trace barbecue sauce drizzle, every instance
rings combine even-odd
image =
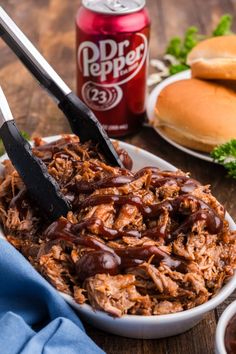
[[[78,245],[87,247],[93,249],[83,255],[76,263],[76,268],[79,280],[83,281],[88,277],[92,276],[99,273],[107,273],[113,275],[119,274],[127,268],[134,267],[146,261],[152,257],[152,263],[158,265],[162,262],[170,268],[183,272],[187,272],[187,262],[176,257],[172,257],[156,246],[150,245],[146,245],[138,247],[116,248],[111,248],[92,236],[82,236],[74,234],[74,225],[70,223],[64,218],[60,218],[60,219],[51,224],[45,232],[44,236],[52,240],[59,239]]]
[[[65,219],[61,218],[50,225],[43,235],[52,240],[59,239],[92,249],[83,255],[76,263],[76,269],[80,280],[83,281],[88,277],[100,273],[108,273],[112,275],[118,274],[128,268],[137,266],[153,257],[151,261],[154,264],[159,265],[161,262],[173,269],[183,272],[187,271],[187,262],[177,257],[170,256],[158,247],[151,245],[146,245],[138,247],[114,248],[109,247],[93,236],[85,235],[81,235],[82,231],[88,229],[90,226],[95,225],[99,233],[104,239],[111,240],[128,236],[140,238],[144,236],[155,239],[164,238],[167,243],[174,240],[181,233],[186,234],[195,222],[204,220],[207,229],[212,234],[220,232],[223,226],[223,222],[211,207],[200,199],[194,196],[188,194],[201,184],[187,176],[165,171],[160,171],[158,168],[149,167],[139,170],[135,175],[123,175],[108,177],[94,182],[82,181],[77,182],[67,188],[82,193],[90,193],[100,188],[117,187],[130,183],[141,177],[147,172],[151,174],[150,183],[150,187],[158,188],[164,185],[177,184],[180,188],[180,196],[151,205],[146,205],[139,196],[129,195],[91,195],[81,202],[76,202],[76,207],[81,210],[90,206],[95,206],[103,204],[112,203],[116,206],[121,206],[127,204],[135,205],[142,214],[144,218],[150,219],[159,217],[166,209],[172,218],[185,216],[185,220],[181,223],[179,227],[170,234],[165,226],[158,226],[141,232],[137,230],[117,230],[106,227],[101,219],[92,217],[77,224],[72,224]],[[196,211],[192,212],[191,207],[192,202],[196,207]]]
[[[160,227],[160,236],[169,240],[172,241],[182,232],[186,233],[187,230],[197,221],[205,220],[207,230],[213,234],[221,231],[223,224],[222,220],[220,218],[210,206],[198,198],[187,194],[188,195],[183,195],[171,200],[167,200],[151,205],[144,205],[140,197],[131,195],[92,195],[87,198],[79,205],[79,209],[83,209],[90,206],[95,206],[103,204],[107,204],[112,202],[116,205],[121,205],[128,204],[136,206],[140,211],[144,217],[149,218],[159,217],[164,210],[167,210],[172,217],[179,215],[184,215],[189,217],[171,235],[167,235],[166,230],[162,233]],[[186,203],[190,204],[195,203],[199,209],[196,212],[192,213],[191,208],[183,207]],[[153,235],[153,229],[145,230],[145,236],[150,237]],[[102,234],[108,234],[110,229],[102,230],[101,226]]]
[[[180,193],[188,193],[201,185],[197,180],[192,179],[185,175],[179,175],[175,173],[164,172],[152,167],[148,167],[140,170],[134,176],[126,175],[122,175],[109,177],[95,181],[91,182],[87,181],[79,181],[69,187],[69,189],[73,189],[81,193],[81,192],[85,193],[92,192],[100,188],[119,187],[128,183],[133,182],[148,172],[152,174],[151,175],[150,186],[157,188],[167,184],[169,185],[173,184],[177,184],[180,188]]]

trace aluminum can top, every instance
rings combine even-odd
[[[91,11],[104,14],[111,15],[118,15],[134,13],[143,9],[147,1],[143,0],[82,0],[82,2],[83,6]]]

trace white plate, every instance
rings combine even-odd
[[[82,305],[77,304],[72,297],[66,294],[60,293],[63,298],[79,313],[80,318],[96,327],[100,329],[117,335],[134,338],[159,338],[171,336],[187,331],[198,323],[208,311],[212,310],[226,299],[234,290],[236,286],[236,272],[234,275],[220,291],[218,294],[206,303],[189,310],[173,314],[164,315],[148,316],[126,315],[120,318],[114,318],[103,312],[99,311],[94,311],[91,306],[86,304]],[[134,161],[134,171],[146,166],[155,166],[165,170],[175,171],[176,169],[173,165],[144,150],[120,141],[120,147],[126,149]],[[226,217],[232,230],[236,230],[236,226],[231,217],[227,213]],[[1,162],[8,157],[5,154],[0,160],[0,175],[3,170]],[[54,140],[59,137],[51,137],[44,140],[49,142]],[[0,228],[0,237],[5,238],[3,233]]]
[[[154,110],[155,109],[156,101],[162,89],[172,83],[180,80],[189,79],[191,78],[191,73],[190,69],[185,71],[181,72],[174,75],[164,80],[155,87],[152,91],[148,98],[147,105],[147,116],[150,123],[152,123],[153,120],[155,115]],[[205,160],[205,161],[214,162],[210,155],[206,153],[196,151],[189,148],[187,148],[177,143],[171,139],[169,138],[161,131],[156,127],[152,128],[165,140],[170,144],[182,151],[195,157]]]

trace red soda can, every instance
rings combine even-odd
[[[148,12],[145,6],[145,0],[83,0],[76,17],[76,31],[77,43],[76,47],[77,77],[77,94],[93,111],[109,135],[115,137],[122,136],[134,132],[140,128],[145,116],[146,86],[149,39],[150,29],[150,20]]]

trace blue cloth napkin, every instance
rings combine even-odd
[[[75,313],[51,285],[42,277],[18,251],[5,240],[0,239],[0,354],[7,354],[75,354],[79,353],[84,354],[104,353],[86,334],[81,322]]]

